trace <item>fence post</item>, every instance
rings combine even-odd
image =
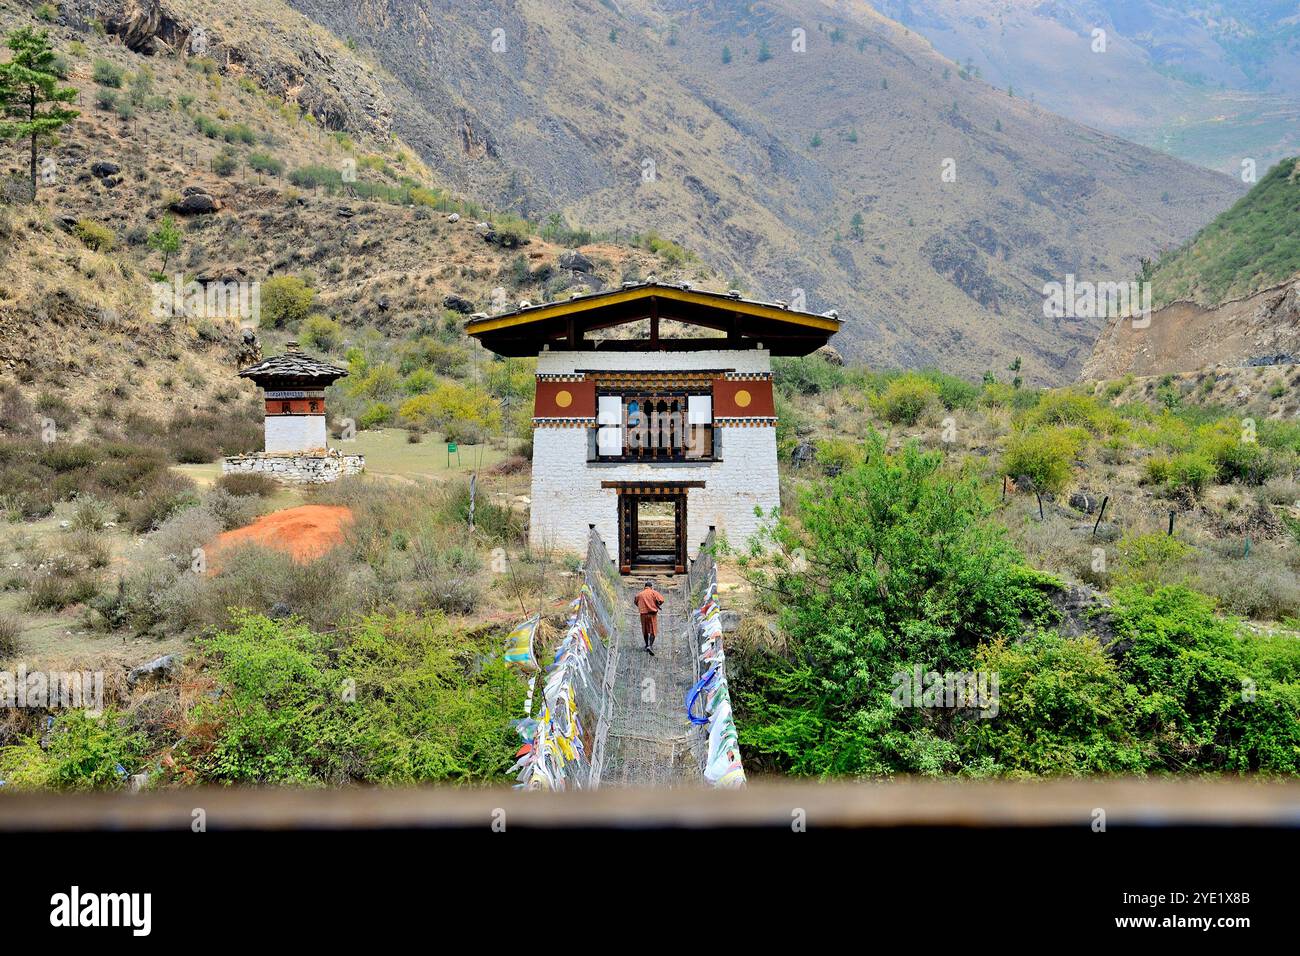
[[[1104,497],[1104,498],[1097,520],[1094,525],[1093,531],[1093,535],[1095,538],[1100,522],[1104,516],[1109,499],[1108,495]]]

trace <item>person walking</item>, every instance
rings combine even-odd
[[[653,656],[653,645],[657,636],[657,621],[658,613],[665,601],[664,596],[654,589],[653,584],[650,580],[645,580],[643,589],[636,595],[634,602],[639,612],[644,643],[646,651]]]

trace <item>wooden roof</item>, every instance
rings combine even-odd
[[[842,325],[836,312],[818,314],[790,309],[783,304],[746,299],[738,295],[695,290],[687,285],[668,285],[653,280],[559,302],[525,307],[498,316],[474,315],[465,324],[466,333],[480,340],[486,348],[500,355],[514,357],[536,355],[546,347],[562,350],[638,351],[646,350],[691,351],[714,349],[747,349],[762,346],[778,356],[807,355],[826,344]],[[649,339],[585,340],[585,333],[645,319],[651,322]],[[659,321],[665,319],[716,330],[720,336],[697,338],[660,338]]]

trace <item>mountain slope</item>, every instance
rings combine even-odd
[[[650,228],[681,242],[758,294],[787,299],[801,287],[813,309],[838,308],[848,321],[837,345],[854,357],[881,364],[938,365],[973,375],[1023,354],[1026,378],[1046,383],[1074,377],[1101,322],[1042,318],[1042,286],[1072,273],[1098,282],[1128,278],[1145,252],[1181,241],[1239,194],[1239,184],[1061,120],[1018,98],[957,77],[953,64],[861,2],[816,3],[654,0],[525,0],[509,5],[478,0],[293,0],[294,6],[375,57],[397,130],[449,182],[541,219],[555,211],[589,226],[638,232]],[[806,30],[807,53],[791,50],[794,28]],[[940,181],[945,158],[955,161],[956,182]]]
[[[1146,271],[1156,308],[1148,324],[1119,319],[1108,322],[1082,372],[1084,379],[1109,378],[1125,374],[1152,375],[1191,371],[1213,365],[1292,363],[1300,361],[1300,160],[1289,159],[1277,164],[1250,192],[1181,247],[1165,255]]]
[[[1300,159],[1290,158],[1276,164],[1247,195],[1210,223],[1180,249],[1161,257],[1151,274],[1154,303],[1159,306],[1178,300],[1188,300],[1209,307],[1262,290],[1300,271]]]
[[[1260,171],[1300,148],[1300,15],[1293,0],[1071,0],[1067,3],[1012,0],[870,0],[878,10],[926,36],[942,52],[998,88],[1012,87],[1061,115],[1230,174],[1240,175],[1242,159],[1252,158]],[[1094,49],[1094,30],[1105,30],[1105,50]]]

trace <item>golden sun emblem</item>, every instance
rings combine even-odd
[[[559,390],[555,396],[555,403],[560,408],[567,408],[573,403],[573,395],[567,390]]]
[[[746,408],[751,404],[752,398],[751,394],[747,390],[743,390],[736,391],[734,399],[737,406],[741,408]]]

